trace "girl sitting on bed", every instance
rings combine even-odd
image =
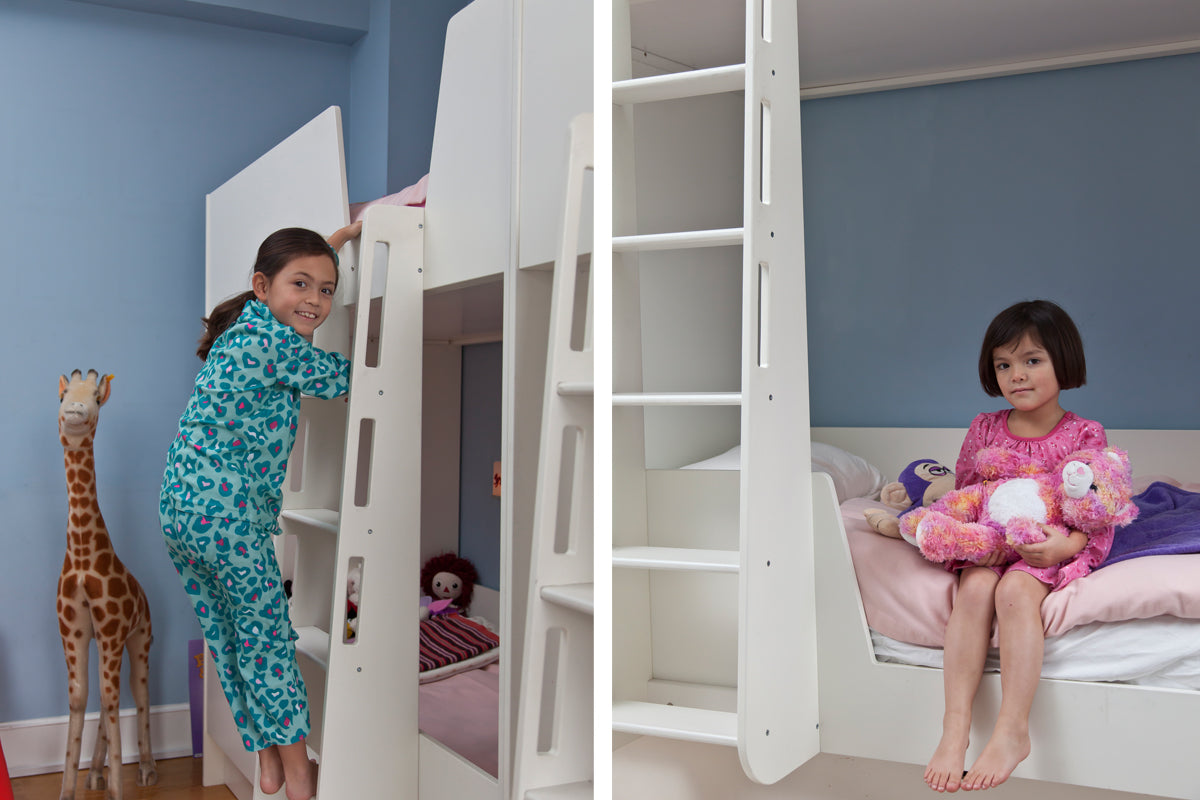
[[[327,398],[347,393],[350,375],[350,362],[339,353],[328,353],[310,344],[314,332],[329,315],[338,277],[335,248],[360,234],[361,222],[337,231],[328,242],[317,233],[300,227],[275,231],[260,245],[251,281],[252,289],[219,304],[205,320],[206,330],[196,354],[205,361],[169,452],[160,499],[160,521],[167,548],[196,613],[245,749],[258,753],[261,790],[270,796],[285,787],[288,800],[307,800],[316,793],[316,773],[305,748],[309,725],[306,689],[297,665],[293,633],[273,543],[286,465],[294,443],[300,392]]]
[[[959,573],[959,585],[945,635],[944,665],[945,703],[942,738],[924,774],[925,781],[935,792],[986,789],[1003,783],[1031,750],[1027,720],[1040,677],[1044,647],[1044,628],[1040,610],[1043,599],[1072,579],[1058,574],[1063,564],[1082,560],[1086,572],[1103,560],[1112,544],[1113,530],[1092,538],[1076,530],[1066,537],[1051,531],[1044,542],[1016,547],[1019,559],[1010,563],[999,551],[976,563],[960,562],[948,566]],[[974,460],[980,448],[1000,446],[1023,452],[1051,469],[1070,453],[1083,448],[1102,448],[1108,443],[1102,425],[1079,417],[1060,406],[1059,391],[1084,385],[1086,377],[1084,351],[1076,326],[1062,308],[1046,300],[1017,303],[1001,312],[988,326],[980,353],[979,377],[988,396],[1002,396],[1013,408],[977,415],[966,435],[956,467],[957,487],[980,482]],[[998,625],[1003,700],[992,736],[970,771],[963,774],[974,697],[982,678],[994,617]]]

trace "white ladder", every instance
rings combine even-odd
[[[740,390],[731,392],[631,392],[641,366],[623,363],[618,338],[627,336],[626,361],[639,359],[641,325],[614,318],[613,407],[735,406],[740,408],[741,456],[737,548],[722,550],[644,545],[613,547],[615,572],[672,570],[690,573],[734,573],[738,576],[736,711],[727,703],[697,699],[733,694],[724,687],[696,684],[678,695],[680,702],[648,702],[617,687],[611,716],[615,732],[735,746],[747,776],[766,784],[780,779],[819,751],[808,407],[796,0],[746,0],[745,63],[657,76],[614,80],[614,233],[613,242],[613,302],[638,303],[639,252],[742,246],[742,316]],[[633,108],[641,104],[738,91],[744,92],[742,226],[709,230],[632,234],[635,223],[619,205],[636,193],[620,182],[633,180]],[[639,504],[646,506],[646,486],[628,489],[629,455],[618,456],[616,449],[640,436],[619,434],[614,418],[614,527]],[[628,32],[628,4],[619,0],[613,40]],[[620,619],[614,602],[614,628],[650,625],[634,618]],[[614,573],[614,597],[621,591]],[[704,619],[694,623],[703,636]]]
[[[554,266],[529,581],[512,795],[513,800],[588,800],[592,797],[593,599],[593,430],[592,272],[589,268],[585,310],[577,305],[577,247],[587,171],[593,169],[593,116],[589,113],[573,118],[570,128],[570,147],[560,245]]]
[[[347,335],[353,329],[351,390],[345,399],[302,399],[301,418],[305,439],[297,444],[290,470],[302,465],[301,485],[286,488],[280,522],[284,533],[297,538],[292,618],[298,634],[297,657],[308,688],[312,730],[307,743],[320,760],[318,797],[415,796],[418,787],[417,728],[418,625],[416,616],[393,613],[404,592],[397,592],[393,575],[402,564],[408,581],[415,581],[420,554],[419,537],[423,312],[423,208],[379,206],[366,212],[358,258],[344,292],[354,308],[339,308],[336,324],[327,323],[317,332],[340,349],[351,350]],[[359,629],[354,640],[346,636],[346,585],[350,566],[361,568]],[[363,769],[365,763],[389,765],[387,770]],[[254,800],[263,796],[255,778]]]

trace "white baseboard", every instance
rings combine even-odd
[[[69,716],[0,723],[0,740],[10,775],[15,777],[63,771]],[[150,723],[151,743],[155,759],[163,759],[192,755],[190,707],[185,703],[152,707]],[[136,722],[136,709],[121,709],[122,763],[135,763],[138,756]],[[86,714],[81,747],[80,769],[90,767],[96,736],[99,711]]]

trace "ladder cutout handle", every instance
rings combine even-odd
[[[364,559],[360,557],[351,557],[348,563],[346,586],[346,607],[345,622],[343,634],[343,643],[354,645],[359,641],[359,623],[362,612],[362,593],[364,574]]]
[[[554,537],[554,554],[565,554],[572,551],[575,544],[572,540],[571,532],[579,526],[578,520],[581,488],[579,476],[584,475],[584,466],[582,462],[586,450],[583,439],[584,433],[579,426],[564,426],[562,433],[562,446],[560,454],[559,479]]]
[[[370,250],[371,258],[364,260],[362,280],[365,284],[360,292],[360,302],[369,303],[366,339],[364,343],[364,366],[373,369],[379,367],[383,355],[381,351],[383,338],[384,302],[386,295],[390,245],[383,241],[375,241]]]
[[[371,418],[363,418],[360,422],[358,434],[357,461],[356,460],[354,505],[360,508],[365,507],[369,504],[373,453],[373,442],[375,431],[375,420]]]
[[[542,755],[551,753],[558,749],[559,727],[558,723],[562,716],[557,709],[563,699],[562,690],[566,683],[565,666],[567,661],[566,656],[566,630],[560,627],[551,627],[546,632],[545,652],[541,686],[541,698],[538,723],[537,752]]]
[[[760,0],[761,32],[761,37],[763,41],[768,43],[772,41],[772,35],[773,15],[772,10],[773,4],[773,0]]]
[[[768,367],[770,360],[769,348],[770,344],[769,330],[770,326],[770,265],[765,262],[760,262],[758,280],[758,367]]]
[[[771,201],[772,144],[771,105],[766,100],[760,102],[760,155],[759,166],[760,202],[764,205],[770,205]]]

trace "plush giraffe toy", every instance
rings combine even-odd
[[[137,707],[139,758],[138,785],[152,785],[158,780],[149,737],[148,658],[152,637],[149,607],[142,588],[116,555],[98,507],[93,446],[99,410],[109,397],[111,376],[100,377],[93,369],[85,377],[76,369],[69,378],[60,377],[59,433],[64,450],[68,502],[67,549],[57,591],[57,609],[69,681],[69,726],[61,799],[72,800],[75,796],[83,725],[89,686],[88,664],[91,638],[97,641],[102,709],[95,750],[87,782],[88,789],[103,789],[106,750],[109,756],[108,797],[121,800],[120,675],[123,650],[129,650],[131,691]]]

